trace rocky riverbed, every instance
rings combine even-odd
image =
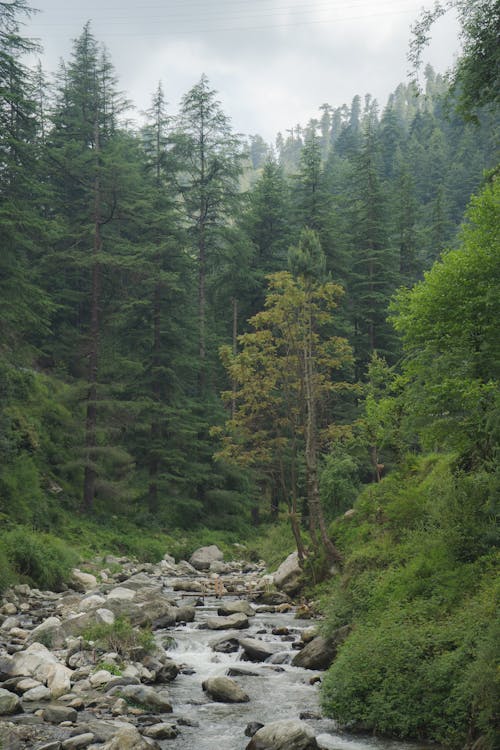
[[[94,575],[75,570],[73,588],[62,593],[39,591],[22,584],[6,592],[0,606],[0,747],[4,750],[156,750],[317,750],[367,750],[371,748],[411,748],[402,744],[350,737],[339,733],[333,721],[321,718],[318,702],[318,684],[345,632],[328,643],[318,636],[313,620],[297,618],[297,610],[286,593],[275,589],[262,564],[224,563],[220,552],[214,547],[197,551],[190,560],[177,563],[167,555],[158,565],[138,564],[122,559],[106,558]],[[140,636],[142,626],[152,627],[154,640]],[[286,580],[278,575],[274,581],[287,588]],[[103,647],[103,632],[109,635]]]

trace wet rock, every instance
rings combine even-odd
[[[228,703],[241,703],[249,701],[249,697],[234,680],[224,676],[209,678],[202,683],[202,688],[213,700]]]
[[[175,739],[179,734],[179,730],[174,724],[164,723],[160,723],[151,726],[144,730],[143,735],[150,738],[156,740],[171,739]]]
[[[223,561],[224,556],[221,550],[215,545],[209,545],[211,546],[202,547],[196,550],[192,555],[189,561],[192,566],[197,570],[209,570],[211,563],[218,561]]]
[[[21,702],[19,698],[16,694],[2,688],[0,688],[0,715],[10,715],[18,713],[22,710]]]
[[[236,613],[225,617],[214,617],[206,619],[206,625],[208,629],[213,630],[236,629],[244,629],[249,627],[248,617],[244,614],[240,613]]]
[[[242,613],[249,617],[255,616],[256,612],[249,602],[245,600],[237,600],[239,601],[227,602],[225,603],[218,608],[217,612],[219,616],[229,616],[236,613]]]
[[[301,721],[291,721],[285,720],[271,723],[264,726],[255,733],[250,742],[246,747],[246,750],[317,750],[318,748],[314,733],[307,724]]]
[[[174,591],[181,591],[189,593],[204,593],[207,587],[197,580],[179,580],[174,583],[173,588]]]
[[[256,732],[264,726],[262,723],[258,722],[251,722],[246,725],[245,732],[244,731],[245,736],[252,737],[256,734]]]
[[[175,622],[184,622],[189,623],[194,621],[195,617],[195,607],[188,605],[183,605],[175,608]]]
[[[229,653],[234,653],[238,651],[240,646],[238,638],[226,638],[210,643],[211,647],[215,652],[228,654]]]
[[[247,659],[251,661],[264,661],[277,652],[277,646],[274,644],[268,643],[256,638],[240,638],[239,642]]]
[[[349,625],[339,628],[329,639],[322,636],[316,636],[300,650],[292,660],[292,665],[310,669],[324,670],[328,668],[334,659],[336,655],[339,645],[346,639],[351,629]]]

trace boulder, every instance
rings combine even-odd
[[[234,680],[223,676],[209,678],[202,683],[202,688],[214,701],[218,701],[226,703],[241,703],[249,701],[249,697]]]
[[[192,555],[189,561],[192,566],[197,570],[209,570],[211,563],[218,561],[223,561],[224,556],[221,550],[215,545],[209,545],[211,546],[202,547],[196,550]]]
[[[12,658],[9,671],[12,676],[18,675],[28,677],[32,677],[42,682],[46,682],[49,672],[49,668],[55,664],[59,664],[57,657],[53,654],[43,645],[39,643],[32,643],[28,648],[15,654]]]
[[[82,734],[72,736],[63,741],[61,746],[62,750],[79,750],[87,747],[95,740],[95,734],[87,732]]]
[[[293,596],[301,588],[302,582],[302,570],[299,564],[298,553],[295,551],[288,556],[273,575],[273,583],[278,589],[291,596]]]
[[[43,719],[47,722],[55,724],[59,724],[64,721],[76,722],[77,718],[77,711],[73,708],[56,704],[52,705],[49,705],[44,708],[42,714]]]
[[[117,688],[119,696],[130,702],[139,704],[145,708],[157,712],[169,713],[173,711],[169,700],[169,696],[163,691],[158,691],[152,688],[142,685],[127,685]]]
[[[17,695],[7,690],[0,688],[0,715],[11,715],[22,711],[21,702]]]
[[[245,600],[235,600],[237,601],[227,602],[220,606],[217,611],[219,616],[228,616],[237,613],[242,613],[249,617],[255,616],[256,612],[249,602]]]
[[[38,642],[42,643],[50,644],[51,647],[62,647],[64,643],[65,637],[61,627],[61,620],[57,617],[51,616],[45,620],[31,631],[28,639],[30,643]]]
[[[91,610],[96,608],[104,604],[106,600],[103,596],[96,594],[92,594],[92,595],[85,597],[79,602],[78,607],[78,611],[83,612]]]
[[[27,701],[34,702],[50,700],[52,696],[49,688],[41,684],[37,686],[27,690],[23,695],[23,701]]]
[[[106,608],[100,608],[95,611],[95,620],[97,624],[113,625],[115,621],[115,617],[114,613],[110,610]]]
[[[247,746],[245,750],[317,750],[318,746],[314,733],[310,727],[304,722],[296,720],[283,720],[267,724],[256,732]]]
[[[242,648],[247,659],[251,661],[263,662],[275,653],[281,647],[277,644],[272,644],[256,638],[240,638],[239,641]]]
[[[120,586],[111,590],[108,594],[107,598],[109,606],[110,600],[130,601],[136,598],[136,591],[130,588]]]
[[[179,729],[174,724],[164,723],[159,723],[149,727],[144,730],[144,736],[151,738],[155,740],[171,739],[175,739],[179,734]]]
[[[112,738],[102,746],[101,750],[151,750],[151,745],[144,739],[136,728],[130,725],[125,725],[120,728]]]
[[[72,584],[74,589],[83,593],[95,589],[97,586],[97,580],[95,576],[91,574],[83,572],[77,568],[72,571]]]
[[[72,670],[62,664],[58,664],[50,665],[47,676],[47,686],[50,690],[52,697],[57,698],[69,692],[71,688],[71,682]]]
[[[293,666],[317,670],[324,670],[328,668],[332,662],[335,656],[337,648],[335,644],[329,639],[327,639],[322,636],[317,636],[302,648],[294,657],[292,661]]]
[[[237,613],[224,617],[217,617],[207,618],[206,623],[207,628],[211,630],[238,629],[244,629],[249,627],[249,622],[247,616],[241,613]]]

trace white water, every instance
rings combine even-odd
[[[168,687],[174,711],[173,719],[182,725],[178,739],[161,742],[163,748],[171,750],[244,750],[250,739],[243,734],[248,723],[259,722],[263,724],[282,719],[298,719],[303,712],[316,716],[320,714],[318,685],[310,685],[311,678],[322,673],[293,667],[289,663],[295,652],[290,643],[272,635],[271,630],[276,627],[286,627],[298,638],[300,630],[311,625],[310,621],[295,620],[293,613],[259,614],[250,620],[250,629],[238,632],[244,637],[257,637],[275,643],[279,656],[271,658],[280,664],[241,662],[241,652],[226,654],[214,652],[210,646],[213,641],[232,636],[235,632],[203,630],[199,626],[207,617],[215,615],[220,601],[207,596],[204,607],[197,608],[196,623],[159,632],[158,637],[160,644],[168,637],[175,637],[176,647],[169,650],[169,655],[186,670],[194,670],[194,674],[181,673]],[[338,732],[333,720],[315,718],[306,720],[315,733],[321,748],[328,750],[425,750],[423,746],[370,738],[353,737]],[[249,694],[250,702],[241,704],[227,704],[211,701],[202,690],[202,682],[209,677],[226,675],[229,667],[238,667],[258,675],[235,676],[235,681]],[[190,602],[187,596],[183,602]]]

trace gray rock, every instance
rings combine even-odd
[[[273,584],[279,589],[289,595],[294,595],[301,588],[302,582],[302,570],[299,564],[298,556],[297,552],[292,552],[279,567],[273,576]]]
[[[102,750],[151,750],[151,745],[144,739],[136,728],[130,725],[120,727],[114,736],[114,737],[107,742],[102,746]]]
[[[79,591],[83,593],[95,589],[97,586],[97,580],[95,576],[91,574],[83,572],[77,568],[72,571],[72,584],[75,590]]]
[[[34,702],[50,700],[52,696],[49,688],[43,685],[38,685],[38,686],[31,688],[24,692],[23,697],[24,701]]]
[[[242,638],[238,640],[247,658],[252,661],[264,661],[274,654],[280,648],[279,644],[271,644],[255,638]]]
[[[228,703],[241,703],[249,701],[249,697],[234,680],[227,677],[220,676],[209,678],[202,683],[202,688],[213,700]]]
[[[207,618],[206,623],[207,628],[211,630],[238,629],[244,629],[249,627],[249,622],[247,616],[242,613],[237,613],[224,617],[219,617]]]
[[[308,669],[321,670],[327,669],[333,661],[337,653],[338,647],[346,638],[350,631],[350,626],[346,626],[338,629],[329,639],[322,636],[317,636],[304,646],[295,656],[292,661],[292,665]]]
[[[285,720],[271,723],[264,726],[256,732],[247,746],[245,750],[317,750],[318,748],[314,733],[310,727],[304,722],[295,720]]]
[[[211,562],[222,561],[224,556],[221,550],[215,545],[209,545],[211,546],[202,547],[196,550],[192,555],[189,561],[192,566],[197,570],[209,570]]]
[[[76,735],[67,739],[62,742],[62,750],[77,750],[88,747],[94,740],[95,736],[93,733],[83,733],[85,734]]]
[[[172,712],[172,707],[170,703],[169,696],[163,691],[158,691],[152,688],[142,685],[127,685],[118,688],[118,696],[124,698],[129,702],[135,703],[147,709],[167,713]]]
[[[0,715],[11,715],[22,711],[21,702],[17,695],[7,690],[0,688]]]
[[[174,724],[164,723],[160,723],[151,726],[144,730],[143,735],[150,738],[156,740],[171,739],[175,739],[179,734],[179,729]]]
[[[76,722],[77,718],[77,711],[73,708],[66,706],[56,704],[52,704],[45,707],[42,713],[43,719],[47,722],[55,724],[59,724],[64,721]]]
[[[256,612],[249,602],[245,600],[236,600],[238,601],[227,602],[220,606],[217,611],[219,616],[228,616],[237,613],[242,613],[249,617],[255,616]]]

